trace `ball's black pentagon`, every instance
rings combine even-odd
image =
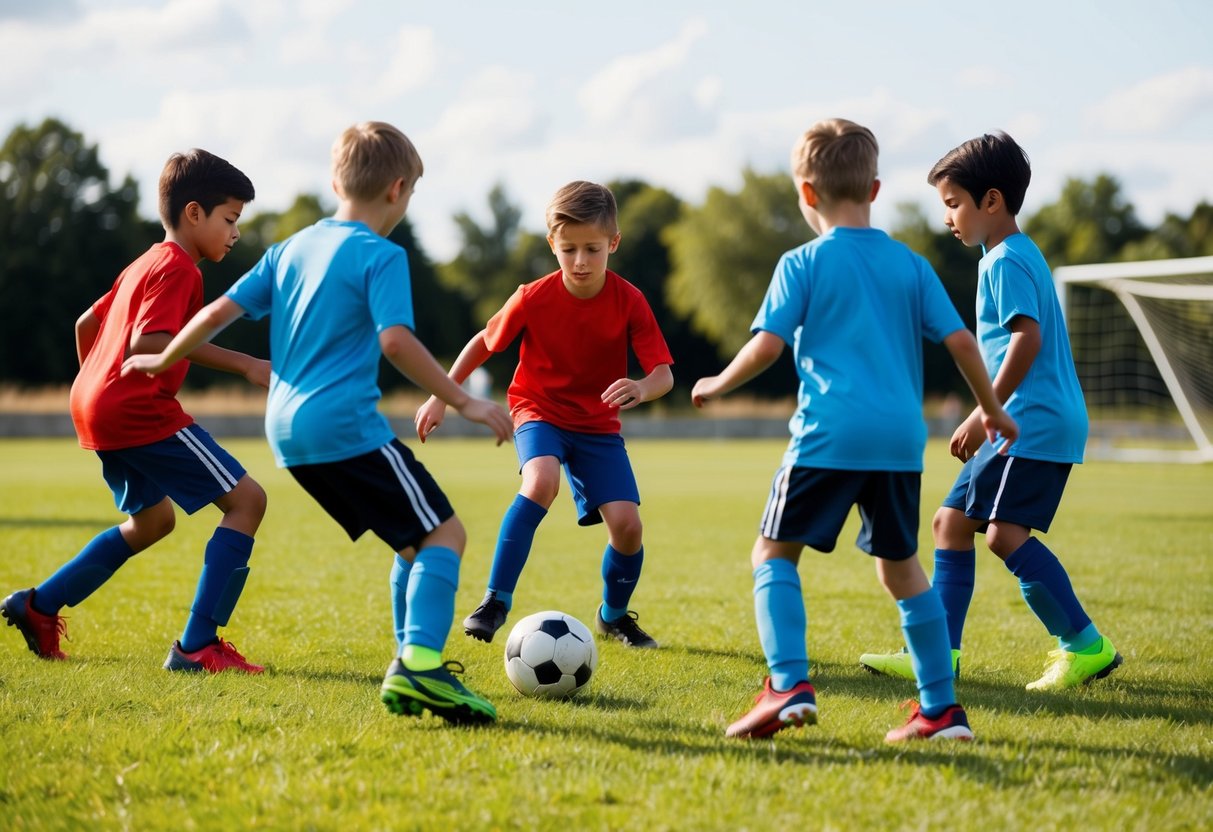
[[[532,668],[538,682],[542,685],[554,684],[558,682],[563,675],[562,670],[558,667],[554,661],[546,661]]]
[[[519,657],[521,652],[521,648],[524,637],[518,636],[513,636],[507,640],[505,651],[506,660]]]
[[[574,675],[576,686],[579,688],[585,685],[589,680],[592,674],[592,671],[588,663],[583,663],[576,671]]]
[[[564,619],[550,618],[544,620],[537,629],[538,632],[542,632],[550,635],[554,640],[570,633],[567,622]]]

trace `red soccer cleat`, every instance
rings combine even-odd
[[[205,671],[215,673],[231,670],[252,674],[258,674],[264,672],[264,667],[249,663],[236,649],[231,643],[220,638],[215,642],[207,645],[192,653],[187,653],[182,650],[179,641],[174,641],[164,665],[165,670],[193,672]]]
[[[24,637],[30,650],[40,657],[49,660],[64,660],[68,657],[59,648],[60,636],[66,637],[66,622],[64,617],[57,615],[45,615],[34,609],[31,603],[34,593],[34,589],[13,592],[0,603],[0,614],[6,619],[9,626],[16,626]]]
[[[763,690],[756,698],[756,705],[747,713],[728,727],[726,737],[761,738],[769,736],[784,728],[817,724],[817,710],[814,688],[806,681],[798,683],[784,693],[773,689],[770,677],[766,678]]]
[[[902,727],[889,731],[886,735],[886,742],[894,743],[917,739],[950,739],[968,741],[973,740],[973,733],[969,725],[964,709],[958,704],[951,705],[944,712],[934,719],[927,718],[922,712],[920,704],[910,699],[902,707],[909,707],[911,712],[908,720]]]

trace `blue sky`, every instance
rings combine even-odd
[[[329,196],[328,151],[335,134],[355,120],[393,121],[415,140],[427,166],[409,212],[428,254],[442,260],[455,254],[453,214],[461,209],[483,218],[486,193],[497,182],[524,208],[524,226],[541,230],[544,203],[557,187],[570,179],[642,178],[697,202],[709,186],[737,187],[743,166],[783,172],[794,138],[818,118],[843,115],[872,127],[881,143],[882,192],[873,212],[876,224],[892,224],[896,203],[914,200],[939,215],[924,173],[950,147],[990,129],[1006,129],[1027,148],[1035,170],[1025,212],[1055,200],[1066,177],[1112,173],[1147,223],[1213,199],[1213,4],[1203,0],[1063,0],[965,4],[906,0],[695,2],[657,0],[592,3],[366,0],[0,0],[0,131],[56,115],[98,145],[115,182],[129,172],[140,182],[144,215],[154,216],[154,189],[160,166],[172,151],[200,145],[232,161],[252,177],[259,193],[251,211],[283,209],[301,191]]]

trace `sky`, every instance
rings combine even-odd
[[[1005,129],[1026,148],[1034,168],[1024,213],[1056,201],[1066,178],[1112,174],[1147,225],[1213,199],[1213,3],[1206,0],[1022,0],[1016,3],[946,3],[935,0],[815,0],[548,2],[357,0],[0,0],[0,132],[56,116],[97,146],[115,185],[129,173],[140,185],[142,215],[153,218],[158,171],[171,152],[202,146],[247,172],[259,194],[248,213],[285,210],[301,192],[318,194],[332,207],[328,152],[337,133],[358,120],[388,120],[412,137],[426,164],[408,213],[427,255],[440,262],[457,254],[459,240],[452,217],[462,211],[487,222],[487,192],[498,183],[523,211],[523,228],[541,232],[546,201],[567,180],[639,178],[697,204],[711,186],[736,189],[747,166],[764,173],[785,172],[795,138],[819,118],[843,116],[871,127],[880,141],[882,190],[873,208],[874,224],[892,226],[900,203],[917,202],[942,223],[942,213],[924,175],[947,150],[986,131]]]

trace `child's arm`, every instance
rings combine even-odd
[[[470,396],[441,367],[428,350],[409,329],[400,324],[383,330],[378,337],[384,355],[395,368],[420,387],[456,409],[463,417],[486,425],[495,433],[498,446],[512,435],[512,420],[502,407],[490,401]]]
[[[669,364],[659,364],[645,378],[638,380],[623,378],[612,383],[601,396],[602,401],[609,405],[618,407],[621,411],[633,408],[641,403],[654,400],[666,394],[673,387],[673,376]]]
[[[957,435],[952,436],[952,454],[963,460],[969,458],[985,437],[993,443],[998,433],[1004,439],[997,449],[999,453],[1006,453],[1019,434],[1018,426],[1002,407],[1002,399],[996,394],[994,386],[989,379],[977,342],[972,333],[965,329],[960,329],[946,337],[943,342],[978,401],[978,408],[966,423],[973,422],[974,426],[980,425],[983,434],[976,445],[957,447]]]
[[[483,364],[491,354],[485,341],[485,331],[483,330],[469,340],[450,369],[448,376],[457,385],[462,384],[475,369]],[[419,408],[415,417],[415,428],[419,439],[423,444],[430,433],[441,425],[445,417],[446,403],[436,395],[433,395]]]
[[[75,326],[75,332],[78,360],[81,365],[92,348],[99,332],[101,323],[91,307],[77,319]]]
[[[268,387],[269,375],[269,362],[211,345],[207,342],[243,314],[246,310],[224,295],[199,311],[182,329],[178,334],[170,339],[166,333],[141,334],[130,346],[130,355],[123,363],[122,374],[141,372],[151,375],[159,374],[183,358],[188,358],[202,365],[242,375],[253,383]]]
[[[706,402],[724,395],[741,386],[773,365],[783,352],[785,344],[780,337],[769,332],[759,331],[744,345],[726,368],[719,375],[698,379],[692,391],[692,402],[697,408],[702,408]]]

